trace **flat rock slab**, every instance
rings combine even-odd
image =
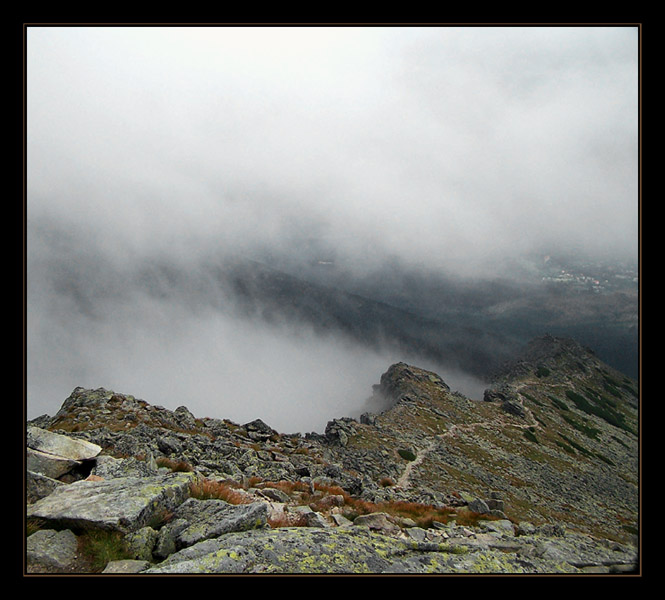
[[[257,529],[240,533],[231,533],[205,540],[176,552],[161,563],[146,569],[143,573],[230,573],[332,574],[351,573],[407,574],[412,573],[489,573],[528,574],[581,573],[595,565],[603,566],[605,572],[617,567],[628,568],[637,558],[629,549],[615,544],[609,545],[586,538],[535,538],[522,539],[507,535],[504,541],[488,534],[484,541],[472,538],[439,542],[422,542],[383,535],[361,526],[324,529],[305,527],[270,529]],[[568,551],[582,544],[586,557],[580,565],[579,556]]]
[[[40,473],[36,473],[29,470],[26,471],[26,499],[29,504],[34,502],[49,495],[58,487],[66,486],[66,484],[60,481],[51,478]]]
[[[69,472],[73,469],[81,464],[81,461],[71,459],[29,448],[26,448],[26,467],[28,471],[41,474],[52,479],[56,479]]]
[[[149,568],[143,573],[314,573],[379,573],[390,569],[390,562],[386,557],[405,550],[404,545],[397,540],[371,532],[366,528],[325,529],[301,527],[297,528],[257,529],[241,533],[230,533],[214,539],[205,540],[172,555],[158,566]]]
[[[170,473],[151,477],[130,477],[99,481],[79,481],[56,489],[48,496],[27,507],[27,516],[43,520],[50,527],[66,528],[86,530],[91,529],[115,530],[127,533],[137,530],[144,526],[161,511],[173,510],[188,498],[190,484],[197,476],[193,473]]]
[[[174,511],[174,519],[184,519],[189,525],[177,535],[177,546],[182,547],[191,546],[203,540],[220,536],[227,533],[244,531],[265,526],[269,515],[269,509],[268,504],[264,502],[236,505],[218,499],[200,500],[189,498]]]
[[[149,567],[150,563],[144,560],[136,560],[128,559],[126,560],[117,560],[109,562],[102,572],[104,574],[130,574],[139,573]]]
[[[96,444],[83,440],[76,439],[36,427],[31,426],[27,428],[27,438],[26,443],[27,447],[44,453],[53,455],[76,461],[85,460],[93,458],[101,452],[102,448]]]

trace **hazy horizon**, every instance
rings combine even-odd
[[[527,254],[559,250],[599,259],[636,261],[638,252],[638,27],[55,27],[27,26],[27,415],[54,414],[75,386],[105,387],[172,408],[186,404],[195,415],[239,420],[257,418],[282,431],[321,429],[327,420],[356,410],[391,363],[403,358],[388,351],[372,352],[332,335],[323,339],[309,329],[242,321],[224,312],[192,309],[197,297],[191,290],[174,304],[126,287],[137,265],[158,261],[189,270],[213,253],[296,255],[312,240],[334,250],[338,260],[361,275],[397,258],[403,266],[452,277],[487,277]],[[95,289],[78,303],[72,295],[71,279]],[[460,372],[450,386],[479,387]],[[100,280],[106,272],[118,274],[118,281]]]

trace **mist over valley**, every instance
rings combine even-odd
[[[438,373],[451,388],[479,401],[492,373],[533,338],[545,334],[573,337],[631,378],[638,375],[637,31],[632,27],[430,27],[266,27],[28,27],[27,34],[27,186],[26,409],[28,418],[54,413],[75,387],[106,388],[170,408],[186,405],[194,414],[246,422],[259,418],[281,432],[322,431],[328,420],[382,408],[368,403],[373,387],[391,364],[402,361]]]

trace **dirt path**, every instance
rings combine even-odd
[[[528,408],[524,407],[528,422],[521,424],[509,423],[500,418],[493,421],[481,421],[469,424],[453,424],[445,433],[434,435],[423,449],[416,448],[416,458],[408,463],[401,475],[396,483],[397,486],[406,489],[410,487],[410,477],[413,469],[419,466],[436,445],[438,440],[457,436],[459,432],[469,433],[480,427],[514,427],[519,429],[540,428],[540,424],[536,421]]]
[[[403,472],[395,485],[404,489],[410,487],[410,475],[413,469],[419,465],[436,444],[436,436],[431,439],[426,447],[422,449],[416,448],[416,458],[412,461],[408,462]]]

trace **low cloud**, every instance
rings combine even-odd
[[[135,266],[159,260],[186,270],[207,256],[234,253],[280,263],[334,255],[337,266],[363,275],[392,260],[427,272],[468,277],[495,275],[526,253],[565,250],[597,256],[634,259],[637,255],[637,29],[633,27],[543,28],[406,27],[204,28],[29,27],[27,33],[28,405],[31,412],[58,405],[75,385],[108,386],[159,404],[159,397],[179,398],[197,414],[219,404],[234,410],[239,420],[259,416],[299,427],[322,422],[314,407],[334,407],[326,416],[341,416],[370,389],[393,359],[302,331],[294,338],[278,328],[256,327],[212,313],[203,318],[128,290],[118,306],[109,301]],[[76,262],[87,253],[114,267],[118,280],[101,280]],[[93,294],[72,295],[67,276],[95,288]]]

